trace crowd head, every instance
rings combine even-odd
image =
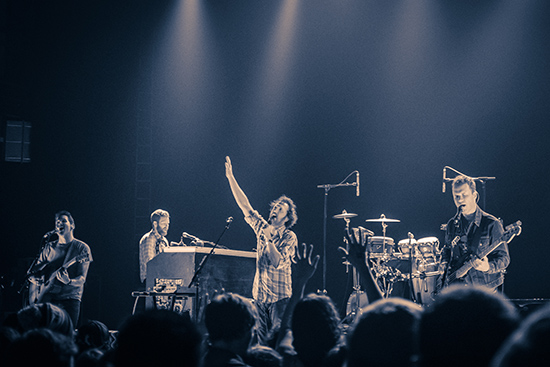
[[[541,361],[550,359],[550,304],[521,321],[515,306],[501,295],[486,288],[473,286],[451,286],[440,293],[432,304],[424,308],[410,301],[399,298],[390,298],[377,301],[360,310],[346,336],[342,333],[340,317],[332,300],[324,294],[310,294],[297,302],[293,310],[290,328],[295,356],[303,366],[398,367],[414,366],[425,367],[445,366],[538,367]],[[258,318],[256,309],[251,300],[233,293],[224,293],[214,296],[204,310],[204,324],[208,333],[202,337],[196,325],[188,316],[167,310],[149,310],[131,316],[122,324],[115,344],[107,326],[95,320],[84,323],[75,333],[64,311],[50,304],[40,304],[25,308],[5,320],[0,333],[0,358],[9,366],[27,366],[46,365],[83,367],[90,366],[134,367],[155,365],[174,366],[199,366],[205,351],[200,348],[204,340],[219,350],[228,350],[242,358],[241,362],[253,367],[270,366],[286,366],[284,358],[271,348],[253,343]]]
[[[430,307],[425,308],[419,327],[419,333],[420,365],[424,367],[455,366],[487,366],[494,354],[504,341],[519,324],[519,317],[512,303],[506,300],[501,294],[495,293],[484,287],[455,285],[444,290]]]

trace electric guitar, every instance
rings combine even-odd
[[[57,274],[63,270],[65,270],[77,263],[81,263],[89,261],[89,257],[88,253],[87,253],[76,256],[68,262],[56,270],[45,281],[45,276],[37,277],[32,274],[29,278],[29,305],[33,305],[38,303],[42,303],[45,296],[49,293],[54,293],[59,292],[60,289],[54,290],[61,287],[55,285],[54,279],[55,281]]]
[[[489,254],[501,245],[507,243],[511,242],[513,238],[521,233],[521,221],[518,221],[506,227],[505,231],[498,242],[495,242],[489,246],[483,249],[480,253],[476,254],[470,254],[461,266],[456,270],[446,275],[442,283],[443,288],[447,286],[456,280],[465,276],[469,270],[474,267],[475,260],[483,258]],[[455,241],[457,238],[452,242],[456,245]]]

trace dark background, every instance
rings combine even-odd
[[[295,230],[300,242],[314,243],[316,253],[323,253],[323,191],[316,185],[340,183],[354,169],[361,173],[361,196],[355,197],[355,187],[333,188],[328,195],[326,291],[341,304],[346,273],[336,249],[341,243],[343,221],[330,218],[344,209],[359,215],[350,224],[364,226],[381,235],[381,226],[363,221],[383,214],[402,222],[389,225],[387,235],[398,241],[411,232],[417,237],[442,236],[439,226],[456,212],[449,190],[442,194],[442,169],[447,165],[471,176],[495,176],[486,184],[485,210],[503,219],[505,225],[520,219],[524,232],[509,245],[512,259],[504,289],[509,298],[550,298],[547,264],[550,254],[547,229],[550,95],[550,4],[547,0],[495,1],[426,0],[417,2],[360,0],[340,1],[58,1],[2,0],[0,4],[1,52],[1,114],[3,130],[7,119],[32,122],[31,163],[0,162],[1,241],[2,313],[16,310],[21,301],[16,292],[28,263],[38,251],[41,236],[54,227],[54,212],[69,209],[76,221],[75,236],[89,244],[94,254],[83,302],[83,317],[100,319],[113,329],[132,311],[131,291],[138,288],[138,240],[151,227],[143,214],[162,207],[172,214],[168,240],[178,241],[183,230],[215,242],[229,215],[236,218],[221,242],[229,248],[251,250],[256,240],[234,201],[224,175],[224,156],[231,156],[236,177],[255,208],[266,216],[269,202],[284,193],[296,201],[299,217]],[[322,266],[309,284],[310,292],[322,288]]]

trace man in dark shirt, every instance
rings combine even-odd
[[[453,281],[453,273],[463,265],[472,256],[474,257],[473,266],[464,276],[456,280],[471,284],[482,285],[494,290],[503,283],[505,268],[511,263],[506,242],[501,244],[486,256],[479,258],[479,254],[488,247],[501,241],[504,231],[503,227],[499,219],[483,211],[477,204],[479,198],[474,179],[459,174],[452,183],[453,200],[458,210],[456,215],[448,221],[446,228],[445,246],[442,252],[442,267],[449,266],[445,275],[448,281]]]

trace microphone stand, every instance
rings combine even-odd
[[[449,169],[456,173],[458,175],[462,175],[468,177],[469,177],[473,180],[481,183],[482,191],[483,195],[482,206],[485,211],[486,207],[486,182],[490,180],[496,180],[496,177],[489,177],[485,176],[479,177],[472,177],[460,172],[457,170],[449,166],[445,166],[444,169],[444,173],[446,173],[445,169]],[[452,182],[453,180],[454,179],[448,178],[444,174],[443,181],[446,182]]]
[[[39,258],[47,243],[50,236],[42,237],[40,244],[40,248],[36,256],[33,260],[27,271],[24,279],[22,283],[20,288],[17,293],[20,295],[23,293],[28,284],[29,278],[34,275],[43,270],[47,264],[46,261],[40,269],[33,269],[37,263]],[[23,300],[23,307],[27,306],[29,301],[24,299]]]
[[[353,171],[341,182],[337,184],[326,184],[318,185],[317,188],[321,188],[325,190],[324,199],[323,224],[323,260],[322,283],[322,293],[326,294],[326,261],[326,243],[327,221],[327,203],[328,193],[330,189],[338,187],[357,186],[357,182],[353,183],[344,182],[352,175],[358,171]]]
[[[218,246],[218,244],[225,232],[228,230],[233,219],[232,217],[229,217],[224,228],[222,232],[215,243],[214,243],[212,248],[210,252],[204,257],[203,257],[188,286],[190,289],[197,279],[200,272],[204,266],[208,258],[213,254],[215,250]],[[199,285],[197,281],[197,288],[198,286]]]

